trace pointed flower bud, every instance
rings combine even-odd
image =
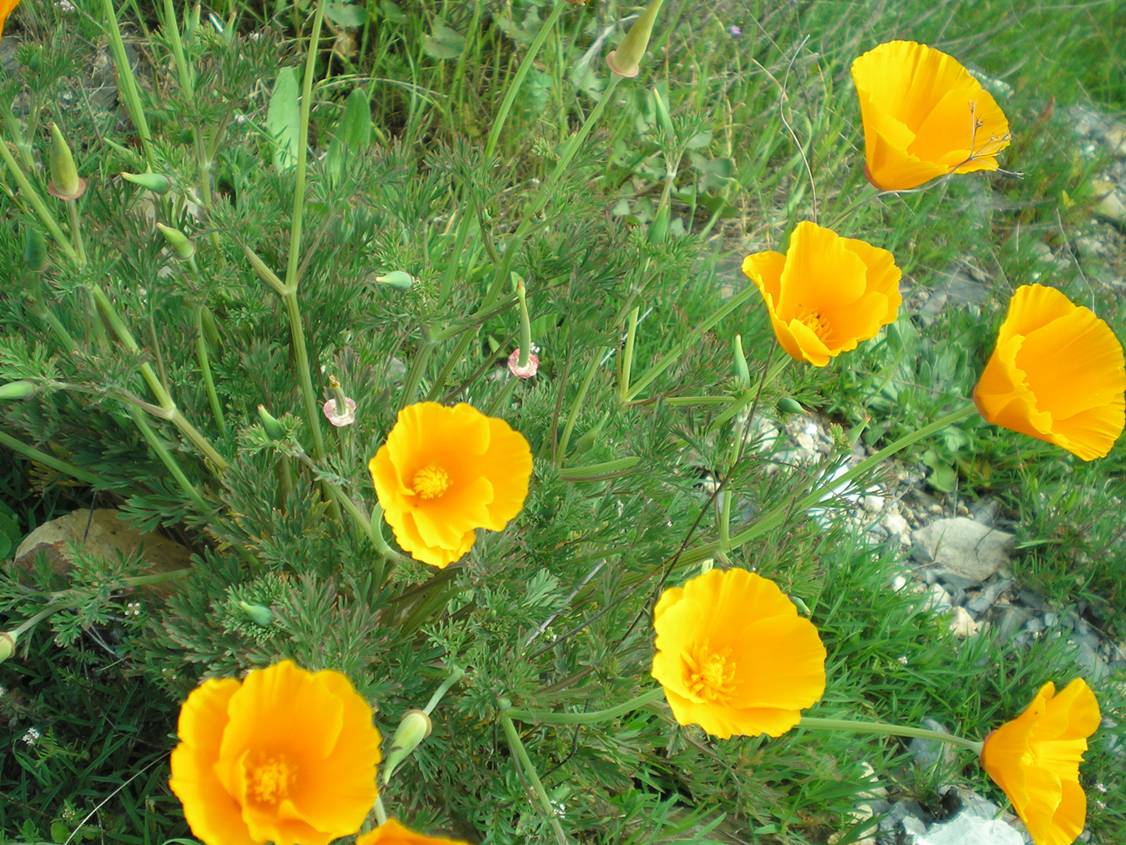
[[[741,335],[736,333],[733,344],[733,351],[737,381],[740,387],[745,389],[750,387],[751,379],[748,365],[742,345]]]
[[[376,277],[376,282],[403,290],[409,289],[414,283],[414,278],[409,274],[404,271],[396,270]]]
[[[265,409],[264,405],[258,404],[257,409],[260,422],[270,439],[277,441],[285,439],[286,433],[282,424]]]
[[[256,624],[265,627],[270,625],[272,620],[272,613],[270,609],[262,605],[252,604],[242,601],[238,602],[239,607],[247,617]]]
[[[777,406],[778,411],[784,414],[799,413],[804,413],[804,408],[796,400],[790,397],[784,397],[778,400]]]
[[[187,261],[193,258],[195,253],[194,243],[181,232],[177,229],[165,225],[158,222],[156,225],[163,235],[168,244],[180,259]]]
[[[35,391],[35,385],[31,382],[21,380],[0,385],[0,400],[22,399],[31,396]]]
[[[608,54],[607,63],[611,71],[619,77],[632,78],[638,76],[641,60],[644,55],[650,39],[657,14],[664,0],[651,0],[645,9],[634,23],[617,50]]]
[[[423,710],[412,709],[405,713],[393,737],[390,749],[383,764],[382,777],[383,786],[387,785],[395,769],[431,733],[432,725],[429,715]]]
[[[41,232],[34,226],[28,226],[25,231],[23,257],[25,268],[31,272],[40,272],[46,267],[47,259],[47,248],[45,240]]]
[[[82,196],[86,189],[86,181],[79,177],[71,151],[57,124],[51,123],[52,137],[48,163],[50,179],[48,190],[53,196],[66,201],[73,201]]]
[[[137,174],[122,172],[121,177],[127,181],[145,189],[161,195],[165,194],[171,189],[171,182],[169,178],[161,174],[149,172]]]
[[[14,631],[0,632],[0,663],[4,662],[15,653],[16,643],[18,639],[18,634]]]

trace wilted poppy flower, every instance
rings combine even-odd
[[[1087,739],[1099,727],[1100,715],[1097,699],[1082,679],[1076,679],[1056,696],[1054,683],[1045,684],[1025,711],[1016,719],[1006,723],[989,735],[984,742],[981,758],[983,766],[992,779],[1003,789],[1037,845],[1069,845],[1081,834],[1085,823],[1086,799],[1079,781],[1078,767],[1087,748]]]
[[[819,700],[825,687],[825,651],[814,624],[798,615],[796,607],[773,582],[742,569],[719,570],[713,569],[677,587],[665,590],[653,611],[656,646],[651,675],[662,685],[675,719],[681,724],[697,724],[714,737],[727,738],[735,734],[779,736],[799,723],[800,711]]]
[[[873,185],[882,190],[906,190],[948,174],[998,169],[996,155],[1010,143],[1009,123],[993,98],[957,60],[946,54],[925,45],[907,41],[885,42],[854,60],[851,71],[858,95],[865,136],[866,174]]]
[[[874,337],[882,326],[894,322],[901,299],[898,288],[901,273],[891,253],[858,240],[841,237],[832,231],[807,221],[798,224],[791,234],[787,252],[765,251],[745,257],[742,270],[758,287],[766,304],[775,334],[780,344],[794,358],[822,367],[839,353],[854,349],[860,341]]]
[[[4,27],[7,20],[12,11],[18,6],[20,0],[0,0],[0,36],[3,36]]]
[[[251,671],[242,682],[234,679],[206,680],[189,695],[181,709],[178,728],[180,743],[172,753],[170,787],[183,804],[185,817],[195,837],[208,845],[257,845],[268,842],[289,845],[322,845],[358,830],[376,798],[375,771],[380,758],[380,735],[372,723],[372,710],[343,674],[329,670],[311,673],[285,660],[265,669]]]
[[[374,830],[357,838],[356,845],[468,845],[465,842],[423,835],[410,830],[393,819],[389,820]]]
[[[1020,286],[1013,296],[993,352],[972,394],[981,415],[989,422],[1057,445],[1085,460],[1103,457],[1110,451],[1126,424],[1126,368],[1122,346],[1108,325],[1087,308],[1073,304],[1058,290],[1040,285]]]
[[[507,365],[510,372],[515,376],[522,379],[528,379],[532,378],[537,374],[539,366],[539,359],[534,346],[529,354],[527,363],[523,366],[519,364],[521,352],[519,346],[511,353],[507,361]]]
[[[525,438],[500,419],[488,417],[466,403],[450,407],[424,401],[402,409],[384,444],[368,464],[379,501],[399,545],[415,559],[442,568],[460,559],[473,546],[476,528],[500,531],[518,514],[526,498],[532,467],[531,450]]]
[[[346,396],[344,403],[344,409],[340,410],[336,399],[329,399],[323,404],[322,409],[325,416],[334,427],[347,427],[355,422],[356,401]]]

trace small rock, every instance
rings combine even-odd
[[[996,625],[1000,641],[1006,641],[1018,634],[1025,624],[1031,618],[1032,613],[1023,607],[1011,606],[1003,611]]]
[[[863,497],[863,505],[866,510],[875,513],[882,511],[884,506],[884,497],[879,495],[870,494]]]
[[[886,515],[883,520],[883,525],[890,534],[899,538],[904,545],[910,544],[910,531],[909,526],[905,518],[897,512],[891,512]]]
[[[917,765],[921,768],[928,769],[934,766],[941,760],[947,765],[952,765],[956,758],[954,750],[948,743],[915,737],[908,742],[908,748]],[[941,723],[928,718],[923,720],[923,728],[945,734],[950,733]]]
[[[893,592],[898,592],[902,590],[906,587],[908,582],[906,577],[902,574],[898,574],[893,578],[891,586]]]
[[[977,596],[970,600],[966,605],[968,610],[978,615],[983,614],[993,606],[1000,595],[1005,592],[1012,583],[1011,579],[1003,578],[985,585]]]
[[[11,564],[14,569],[32,570],[41,553],[54,572],[65,573],[73,567],[70,546],[76,546],[92,557],[113,560],[130,557],[138,553],[147,566],[144,571],[151,574],[185,568],[190,565],[191,552],[183,546],[156,533],[142,534],[122,519],[115,509],[79,509],[40,525],[22,541]],[[151,588],[159,592],[167,590],[168,584],[156,584]]]
[[[938,520],[913,532],[913,540],[930,559],[947,571],[973,582],[983,582],[1001,569],[1008,561],[1014,538],[1012,534],[994,529],[963,517]]]
[[[1096,681],[1106,680],[1110,672],[1110,668],[1106,661],[1099,655],[1097,650],[1085,639],[1080,638],[1077,644],[1076,660],[1085,668],[1087,676]]]
[[[976,815],[964,812],[950,820],[933,826],[922,836],[916,839],[917,845],[991,845],[1024,845],[1024,838],[1019,832],[1009,825],[997,819],[983,819]]]
[[[937,583],[929,585],[928,592],[929,596],[928,601],[928,606],[933,609],[938,610],[946,610],[952,606],[951,598],[943,586]]]
[[[1092,189],[1100,198],[1094,208],[1095,214],[1110,222],[1117,224],[1126,223],[1126,203],[1114,183],[1104,179],[1096,179],[1091,182]]]
[[[953,610],[953,616],[950,623],[950,627],[955,636],[961,638],[965,638],[977,634],[980,628],[980,624],[974,620],[972,616],[962,606],[956,606]]]
[[[1051,612],[1045,612],[1043,616],[1043,625],[1047,628],[1055,627],[1059,620],[1058,614]]]

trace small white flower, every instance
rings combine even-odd
[[[26,745],[31,746],[37,742],[41,736],[40,731],[34,727],[29,727],[21,739]]]
[[[125,610],[125,615],[128,617],[133,617],[135,618],[140,617],[142,608],[141,603],[137,601],[131,601],[127,603]]]

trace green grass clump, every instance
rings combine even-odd
[[[179,702],[205,677],[235,675],[285,658],[345,672],[373,704],[384,737],[458,666],[467,672],[434,712],[434,730],[381,794],[393,816],[475,842],[692,842],[849,843],[875,826],[853,814],[869,792],[865,762],[894,799],[912,798],[939,815],[941,785],[963,783],[1002,802],[970,754],[920,772],[900,740],[807,732],[722,741],[676,724],[664,705],[639,709],[596,727],[517,723],[552,809],[534,795],[501,729],[502,698],[532,710],[601,710],[651,689],[652,604],[662,588],[697,574],[704,559],[757,570],[805,605],[828,647],[828,688],[814,715],[918,723],[927,717],[977,739],[1020,711],[1046,680],[1063,684],[1081,671],[1066,641],[1049,635],[1022,649],[989,632],[961,641],[913,589],[891,590],[901,556],[793,513],[754,542],[710,555],[725,532],[810,492],[824,468],[781,466],[782,455],[741,450],[750,412],[770,417],[787,396],[829,419],[844,451],[849,433],[876,449],[942,415],[971,392],[1013,288],[1038,278],[1059,286],[1123,332],[1122,303],[1070,249],[1098,198],[1090,183],[1109,161],[1078,154],[1065,109],[1075,103],[1120,109],[1125,97],[1099,4],[1019,10],[1005,2],[667,5],[639,79],[612,82],[603,61],[632,5],[568,6],[541,40],[552,4],[333,3],[308,65],[315,3],[122,4],[123,54],[102,0],[77,0],[73,7],[24,2],[2,40],[3,144],[29,185],[0,169],[0,383],[29,382],[32,395],[0,403],[0,552],[38,524],[73,507],[115,507],[139,530],[160,529],[193,552],[191,570],[155,591],[141,558],[101,559],[72,549],[73,569],[3,570],[0,607],[6,629],[49,610],[0,670],[0,721],[12,728],[0,765],[0,841],[182,842],[190,834],[166,782]],[[910,449],[939,495],[997,498],[1019,537],[1014,574],[1063,607],[1078,600],[1111,637],[1122,636],[1122,520],[1112,502],[1126,495],[1123,449],[1091,465],[972,419]],[[405,404],[466,401],[520,430],[536,457],[529,498],[508,531],[483,533],[460,566],[438,572],[387,552],[367,465]],[[862,175],[863,144],[848,63],[888,38],[913,38],[946,50],[1011,91],[999,96],[1016,135],[999,174],[952,179],[924,192],[874,199]],[[757,300],[700,329],[746,283],[737,267],[747,252],[782,245],[796,221],[812,219],[895,252],[908,292],[897,324],[823,370],[783,365]],[[1092,837],[1109,844],[1126,836],[1117,728],[1097,733],[1084,769]],[[71,206],[47,195],[50,124],[68,140],[88,191]],[[522,333],[514,281],[523,280],[542,368],[529,382],[509,377],[505,362]],[[972,304],[923,317],[923,293],[936,296],[957,269],[981,286]],[[336,429],[320,414],[333,377],[357,404],[355,425]],[[1094,685],[1106,714],[1123,706],[1119,675]],[[168,181],[162,194],[122,175],[155,173]],[[269,608],[267,625],[248,617],[243,604]],[[179,231],[192,248],[162,235],[156,222]],[[748,357],[744,374],[733,352],[737,335]],[[711,494],[721,477],[731,514]]]

